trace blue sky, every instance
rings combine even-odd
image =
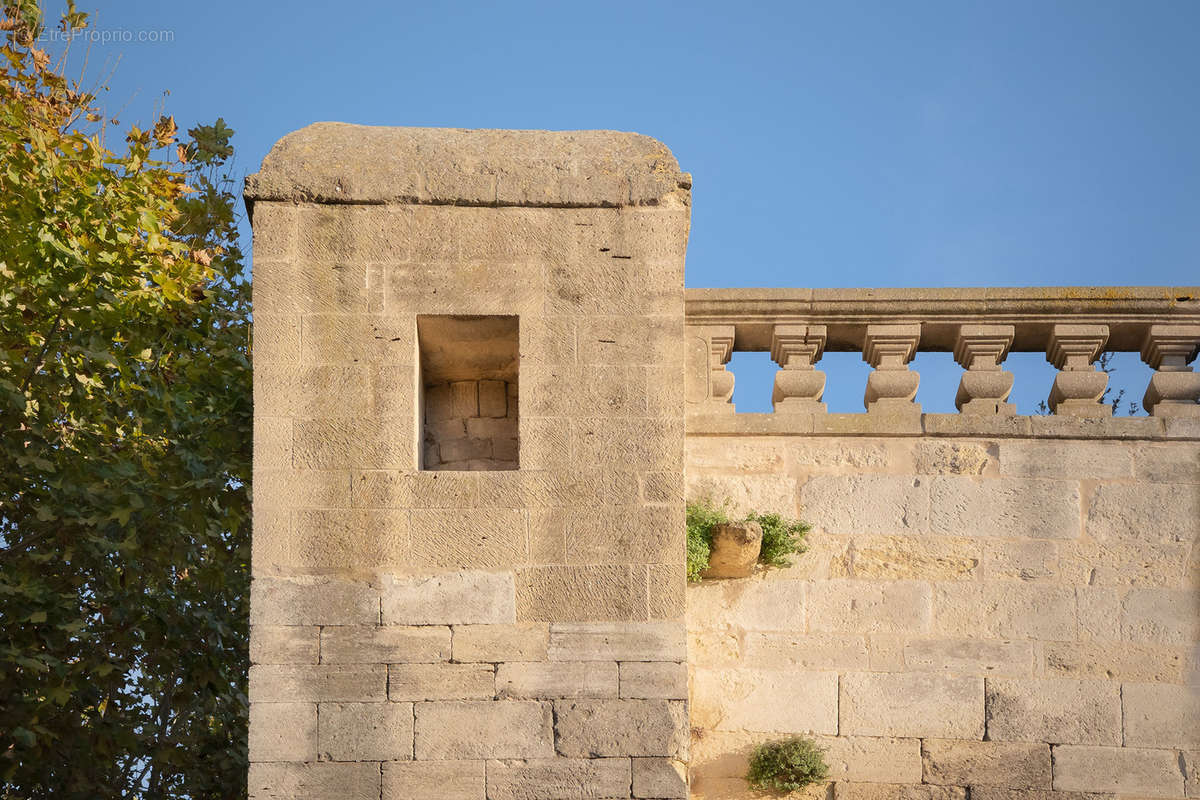
[[[1144,2],[680,3],[259,3],[210,0],[200,5],[127,0],[97,9],[80,0],[98,32],[131,31],[136,41],[91,45],[90,73],[121,56],[103,104],[126,122],[149,121],[162,101],[184,128],[221,116],[236,130],[240,172],[251,172],[279,136],[319,119],[386,125],[632,130],[662,139],[694,178],[693,224],[687,264],[688,286],[906,286],[1200,284],[1200,2]],[[738,356],[739,409],[762,408],[772,369],[762,356]],[[866,368],[835,367],[830,374],[831,409],[859,411]],[[957,368],[922,379],[926,410],[950,410]],[[1025,412],[1044,395],[1053,370],[1026,356],[1031,372],[1014,393]],[[1132,393],[1140,397],[1146,375],[1128,365]],[[169,31],[169,42],[137,42],[141,31]]]

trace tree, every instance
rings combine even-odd
[[[178,143],[173,118],[163,117],[147,132],[132,126],[115,152],[106,149],[101,131],[118,125],[95,108],[95,100],[36,47],[39,21],[36,0],[6,4],[0,58],[0,536],[0,798],[225,798],[245,796],[249,479],[252,419],[248,341],[248,292],[237,242],[235,199],[228,171],[231,131],[222,122],[192,129],[187,143]],[[67,33],[88,23],[72,5],[60,23]]]

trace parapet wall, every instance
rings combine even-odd
[[[749,751],[760,741],[809,732],[828,750],[831,783],[805,796],[848,798],[1005,798],[1194,797],[1200,791],[1200,441],[967,437],[693,435],[687,441],[688,493],[730,501],[733,512],[776,511],[811,522],[810,549],[790,567],[743,580],[704,582],[687,590],[692,710],[692,797],[748,798],[744,778]]]

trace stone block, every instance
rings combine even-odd
[[[990,640],[980,639],[918,639],[909,641],[904,645],[903,656],[905,665],[908,669],[959,674],[974,674],[1004,676],[1032,675],[1037,665],[1033,643],[1028,641]]]
[[[293,426],[293,466],[298,469],[371,469],[386,470],[415,469],[417,462],[415,448],[414,420],[411,414],[392,417],[366,417],[359,419],[296,419]]]
[[[968,797],[966,788],[922,785],[840,782],[835,785],[834,800],[964,800]]]
[[[378,800],[380,791],[380,773],[378,763],[332,763],[328,762],[308,763],[267,762],[250,764],[248,778],[248,797],[252,800],[325,800],[334,796],[341,800]]]
[[[451,652],[451,636],[449,627],[438,626],[403,627],[398,626],[329,626],[321,630],[321,661],[328,664],[349,663],[371,664],[378,663],[436,662],[449,660]]]
[[[724,507],[731,518],[741,518],[752,512],[765,513],[778,513],[787,517],[797,517],[797,493],[796,480],[790,476],[776,475],[743,475],[724,471],[717,473],[694,472],[688,471],[685,480],[685,495],[690,498],[706,500],[715,505]]]
[[[253,320],[253,356],[256,362],[262,364],[271,363],[276,364],[285,363],[294,364],[299,362],[301,353],[301,315],[292,313],[278,314],[264,313],[260,314],[256,313]]]
[[[1124,745],[1132,747],[1200,750],[1200,687],[1190,686],[1138,683],[1124,683],[1121,690],[1124,725]]]
[[[558,754],[570,758],[590,758],[598,756],[654,756],[686,759],[689,727],[686,703],[680,701],[617,699],[601,700],[564,700],[555,703],[555,743]]]
[[[984,444],[972,442],[958,442],[934,439],[917,441],[914,453],[915,471],[920,474],[982,475],[989,471],[995,460],[990,448]]]
[[[1178,484],[1191,484],[1200,483],[1200,444],[1192,443],[1173,443],[1169,444],[1143,444],[1134,451],[1134,474],[1140,480]]]
[[[891,736],[933,738],[982,739],[984,732],[984,679],[980,677],[938,675],[922,673],[887,674],[883,673],[847,673],[841,678],[838,732],[845,735]]]
[[[995,479],[954,476],[936,476],[930,479],[930,530],[935,534],[977,537],[1055,539],[1074,539],[1080,536],[1080,498],[1078,481],[1055,481],[1036,478],[1003,478]]]
[[[253,423],[253,463],[255,468],[280,469],[291,469],[293,461],[293,421],[289,418],[271,418],[256,414]]]
[[[256,625],[251,629],[250,644],[250,661],[255,664],[317,664],[319,654],[319,628],[315,626]]]
[[[1054,770],[1054,790],[1059,791],[1104,792],[1145,797],[1184,797],[1184,778],[1180,768],[1180,759],[1177,751],[1141,749],[1129,747],[1113,747],[1060,745],[1053,748]]]
[[[904,658],[904,648],[907,637],[903,634],[877,633],[869,635],[869,670],[877,672],[902,672],[907,670]]]
[[[1114,442],[1092,442],[1073,440],[1035,440],[1031,441],[1004,441],[999,448],[1000,475],[1060,480],[1132,478],[1132,448],[1126,444]]]
[[[973,580],[978,577],[983,548],[978,540],[955,537],[872,536],[851,538],[847,547],[833,558],[830,577],[878,580]]]
[[[692,588],[691,595],[708,618],[720,624],[750,631],[802,632],[805,628],[806,593],[808,583],[796,580],[769,580],[757,578],[749,580],[704,582]]]
[[[250,717],[248,739],[249,757],[251,761],[315,761],[317,757],[317,705],[313,703],[253,703],[250,708]]]
[[[816,737],[817,744],[824,749],[831,779],[842,781],[885,783],[921,783],[922,765],[919,740],[884,737],[838,737]]]
[[[301,360],[305,363],[333,363],[410,366],[417,362],[412,317],[371,314],[307,314],[303,316]],[[411,396],[415,391],[407,385],[404,390]]]
[[[497,695],[501,698],[523,698],[546,699],[553,698],[618,697],[618,666],[615,662],[591,662],[512,662],[498,665],[496,676]]]
[[[927,739],[922,742],[923,783],[957,786],[998,786],[1016,789],[1051,789],[1052,779],[1050,745],[1040,743],[1007,743],[1001,742]]]
[[[253,477],[253,497],[256,509],[274,507],[287,509],[304,508],[346,508],[350,506],[350,473],[346,471],[273,469],[255,469]]]
[[[554,757],[554,733],[550,703],[507,700],[502,701],[456,701],[421,703],[415,704],[415,757],[419,760],[496,759],[533,759]]]
[[[336,313],[359,314],[368,312],[368,294],[366,288],[368,270],[365,264],[343,263],[316,265],[296,260],[260,262],[254,276],[253,292],[255,312],[280,313]]]
[[[1102,484],[1097,488],[1089,507],[1085,532],[1096,541],[1105,544],[1123,543],[1135,546],[1189,544],[1200,534],[1200,491],[1168,484],[1149,484],[1141,482],[1125,484]]]
[[[382,763],[382,800],[411,800],[415,798],[437,797],[441,800],[486,800],[485,762],[481,760],[471,761],[432,761],[386,762]]]
[[[465,664],[447,664],[391,664],[388,668],[388,697],[390,701],[415,701],[477,699],[493,699],[496,695],[495,671],[491,665]]]
[[[1194,590],[1182,590],[1147,588],[1135,588],[1125,596],[1122,613],[1122,639],[1138,643],[1149,643],[1180,647],[1190,646],[1200,639],[1200,615],[1197,611],[1196,599]]]
[[[313,568],[327,570],[363,571],[402,567],[409,561],[409,517],[406,511],[382,509],[299,509],[293,513],[293,527],[290,540],[279,550],[272,550],[273,561],[295,568]]]
[[[1196,751],[1189,751],[1181,754],[1183,761],[1183,765],[1185,777],[1185,795],[1190,798],[1195,797],[1200,797],[1200,752]]]
[[[593,758],[571,759],[556,758],[519,761],[493,761],[487,765],[487,800],[531,800],[538,797],[547,800],[582,800],[594,798],[625,797],[629,794],[631,781],[630,762],[628,758]]]
[[[648,614],[648,592],[644,568],[630,565],[555,565],[517,570],[517,616],[523,621],[548,621],[609,619],[614,620],[645,620]]]
[[[467,418],[479,416],[478,381],[457,381],[449,384],[450,417]]]
[[[383,702],[386,698],[386,666],[382,664],[366,665],[251,665],[249,672],[249,695],[252,703],[329,702]]]
[[[1185,668],[1185,658],[1182,650],[1125,642],[1118,644],[1113,641],[1090,642],[1047,642],[1042,645],[1047,676],[1122,681],[1181,683]]]
[[[1100,586],[1178,586],[1186,580],[1190,545],[1180,542],[1160,544],[1111,541],[1105,542],[1085,539],[1075,542],[1060,542],[1060,573],[1062,580],[1070,583]]]
[[[378,703],[324,703],[320,703],[318,731],[319,747],[322,759],[328,761],[386,761],[409,760],[413,757],[413,707],[411,703],[382,702]]]
[[[807,616],[809,629],[815,632],[904,632],[921,633],[930,631],[932,613],[932,595],[930,586],[926,583],[906,581],[880,582],[861,580],[831,580],[812,584],[809,588]]]
[[[687,663],[665,662],[625,662],[620,664],[620,694],[621,698],[686,700],[688,695],[688,667]]]
[[[868,670],[870,661],[865,637],[848,634],[800,634],[747,632],[744,636],[745,663],[771,669],[836,670]],[[693,660],[701,664],[695,648],[691,648]]]
[[[730,669],[714,669],[696,668],[692,669],[692,720],[697,726],[722,730],[738,730],[779,733],[805,733],[838,734],[838,676],[836,672],[802,672],[739,667]]]
[[[885,535],[906,534],[925,531],[929,523],[930,507],[929,478],[866,474],[842,476],[818,475],[809,479],[800,490],[801,514],[818,529],[833,534]]]
[[[1114,682],[1061,679],[1034,680],[997,678],[987,680],[987,728],[989,740],[998,741],[1030,741],[1069,744],[1121,745],[1121,714],[1120,685]]]
[[[1022,582],[968,583],[959,582],[935,584],[933,596],[933,631],[955,637],[1026,638],[1063,641],[1075,639],[1077,630],[1075,593],[1071,587]]]
[[[551,661],[686,661],[686,631],[682,622],[664,622],[553,623],[550,627],[549,657]]]
[[[1120,624],[1121,594],[1118,590],[1095,586],[1075,586],[1079,634],[1078,638],[1084,641],[1096,639],[1114,641],[1120,639]]]
[[[683,762],[669,759],[653,758],[632,758],[632,797],[637,798],[660,798],[664,800],[672,800],[676,798],[684,800],[688,797],[686,766]]]
[[[515,622],[513,574],[472,571],[462,571],[426,577],[396,577],[383,587],[382,606],[383,622],[388,625],[509,624]]]
[[[677,621],[683,619],[686,612],[686,566],[680,561],[673,564],[650,564],[645,568],[647,576],[647,614],[650,620],[668,620]]]
[[[785,455],[794,452],[808,452],[802,448],[810,445],[808,441],[794,443],[765,437],[741,439],[737,438],[689,436],[685,444],[686,460],[689,469],[702,470],[726,470],[740,474],[759,473],[783,473],[786,468]]]
[[[456,625],[453,630],[453,659],[458,662],[531,662],[547,660],[549,636],[549,626],[545,623],[523,623],[508,625]]]
[[[251,586],[251,624],[256,625],[373,625],[379,623],[379,592],[369,584],[322,578],[280,578],[254,577]]]
[[[255,257],[263,261],[286,258],[293,254],[296,241],[296,221],[298,217],[297,207],[293,203],[270,202],[256,202],[254,209],[252,244]]]
[[[1113,795],[1102,793],[1032,790],[1017,790],[1000,787],[984,786],[971,786],[970,791],[971,800],[1113,800]]]
[[[613,506],[585,507],[574,508],[565,518],[565,557],[568,562],[576,564],[623,563],[628,564],[667,563],[675,560],[684,549],[685,525],[683,508],[661,506]]]
[[[458,439],[440,440],[438,443],[440,462],[444,464],[449,464],[476,459],[493,459],[492,439],[478,438],[462,438]]]
[[[526,559],[526,535],[524,514],[519,508],[491,509],[415,509],[412,513],[413,539],[413,565],[419,568],[484,568],[501,569],[524,563]]]
[[[1027,539],[1015,541],[1009,540],[987,540],[984,545],[983,566],[983,580],[1014,580],[1033,581],[1054,579],[1058,573],[1058,543],[1050,540]]]

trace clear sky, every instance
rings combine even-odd
[[[120,55],[104,105],[127,121],[149,121],[167,89],[166,107],[184,128],[222,116],[236,132],[240,172],[253,172],[275,139],[316,120],[384,125],[630,130],[662,139],[694,178],[693,224],[687,263],[687,286],[906,286],[1199,284],[1200,267],[1200,1],[1173,1],[711,3],[599,2],[522,3],[268,2],[209,0],[200,4],[125,0],[100,7],[79,0],[100,34],[129,31],[134,41],[91,44],[90,73]],[[744,396],[742,376],[771,371],[752,356],[737,359],[740,409],[760,408],[768,389]],[[927,410],[948,410],[958,372],[952,369],[944,386],[922,386]],[[844,397],[830,385],[832,410],[860,410],[865,364]],[[1048,389],[1048,364],[1029,393],[1017,387],[1023,412]],[[167,31],[171,41],[139,42],[137,38]],[[1145,376],[1139,374],[1131,391],[1140,399]]]

